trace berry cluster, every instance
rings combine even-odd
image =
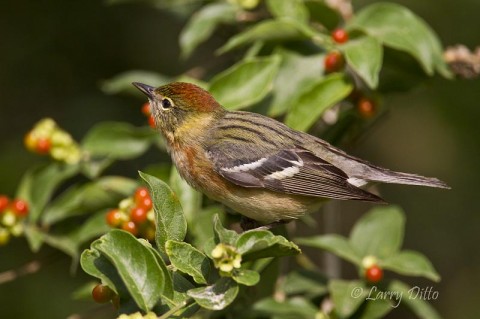
[[[344,58],[341,52],[335,50],[328,53],[325,57],[324,64],[325,72],[328,73],[339,71],[344,67],[345,63]],[[349,38],[348,32],[343,29],[339,28],[332,31],[331,36],[334,42],[340,44],[346,43]]]
[[[153,116],[151,112],[151,107],[149,103],[150,102],[145,102],[147,103],[144,103],[141,110],[144,115],[148,117],[148,121],[149,125],[153,128],[155,128],[155,121]]]
[[[65,162],[69,164],[75,164],[81,159],[81,152],[77,143],[72,139],[71,135],[60,128],[57,125],[51,118],[45,118],[38,122],[31,131],[27,133],[24,139],[24,143],[27,149],[35,153],[44,155],[48,154],[56,160]]]
[[[378,261],[376,257],[374,256],[366,256],[362,261],[362,266],[364,267],[365,271],[364,275],[366,279],[369,283],[376,283],[380,282],[383,278],[383,269],[379,266],[378,265]]]
[[[29,212],[29,207],[26,201],[19,199],[10,200],[6,195],[0,195],[0,246],[7,244],[11,236],[17,237],[23,234],[24,227],[22,222]]]
[[[152,200],[146,188],[144,187],[138,187],[133,196],[125,199],[120,202],[118,207],[109,211],[106,216],[106,220],[109,225],[116,228],[120,228],[136,236],[144,238],[150,241],[154,241],[155,237],[155,229],[153,205]]]

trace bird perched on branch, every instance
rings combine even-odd
[[[193,84],[177,82],[155,88],[135,81],[134,85],[148,97],[156,125],[166,140],[171,157],[179,173],[192,187],[247,217],[263,224],[276,223],[297,218],[318,208],[325,199],[354,200],[385,203],[381,198],[361,188],[369,182],[376,182],[417,185],[441,188],[449,188],[445,183],[437,179],[412,174],[396,172],[376,166],[347,154],[322,140],[306,133],[294,130],[275,120],[255,113],[238,111],[227,111],[213,97],[210,93]]]

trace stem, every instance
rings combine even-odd
[[[14,269],[10,270],[0,273],[0,285],[17,279],[18,278],[26,275],[35,273],[41,269],[42,263],[38,260],[34,260],[27,263],[21,267],[17,269]]]
[[[340,215],[337,207],[338,203],[331,201],[325,205],[324,210],[324,214],[325,224],[324,228],[326,233],[338,233],[338,224]],[[332,254],[325,254],[325,267],[326,273],[329,278],[339,278],[341,273],[341,266],[340,259],[336,256]]]
[[[160,319],[166,319],[168,318],[184,307],[185,307],[190,304],[193,303],[193,299],[190,298],[172,308],[168,311],[159,317],[157,318]]]

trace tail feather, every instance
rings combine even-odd
[[[403,184],[408,185],[414,185],[432,187],[446,189],[450,189],[450,187],[444,182],[436,178],[430,177],[426,177],[419,175],[407,173],[392,171],[384,168],[373,166],[370,166],[371,170],[362,178],[372,181],[387,183]]]

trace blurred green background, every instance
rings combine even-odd
[[[125,96],[108,96],[100,90],[101,82],[125,70],[136,69],[152,70],[169,76],[180,74],[194,65],[212,61],[214,48],[225,41],[226,33],[219,32],[188,61],[179,60],[178,35],[187,18],[164,10],[155,9],[141,1],[111,6],[97,0],[0,0],[0,194],[13,195],[19,180],[27,168],[43,159],[26,151],[23,146],[23,136],[38,119],[50,116],[78,140],[96,123],[107,120],[125,121],[144,126],[146,118],[139,112],[143,100]],[[405,248],[418,250],[428,256],[442,276],[440,283],[411,279],[410,284],[422,287],[432,286],[440,297],[432,303],[445,318],[472,318],[478,315],[480,276],[480,256],[477,243],[480,238],[480,203],[478,199],[480,174],[480,81],[449,81],[435,77],[407,94],[386,96],[383,103],[392,108],[387,117],[348,152],[388,168],[442,178],[453,188],[449,191],[390,185],[381,187],[382,193],[389,202],[400,205],[407,213]],[[62,255],[50,258],[54,252],[46,247],[32,257],[25,240],[16,240],[5,247],[0,247],[0,272],[19,267],[33,259],[49,260],[38,273],[0,285],[0,318],[64,318],[73,313],[81,313],[90,318],[96,306],[92,301],[73,301],[68,295],[88,277],[79,270],[71,274],[69,257]],[[405,5],[427,21],[439,35],[444,45],[463,43],[472,48],[480,44],[480,0],[411,0],[397,2]],[[337,232],[348,232],[354,222],[367,206],[342,202]],[[150,151],[142,160],[118,165],[116,170],[130,176],[147,164],[158,162],[159,154]],[[358,8],[375,1],[355,1],[354,6]],[[112,315],[96,313],[98,319]],[[388,318],[399,317],[394,312]]]

